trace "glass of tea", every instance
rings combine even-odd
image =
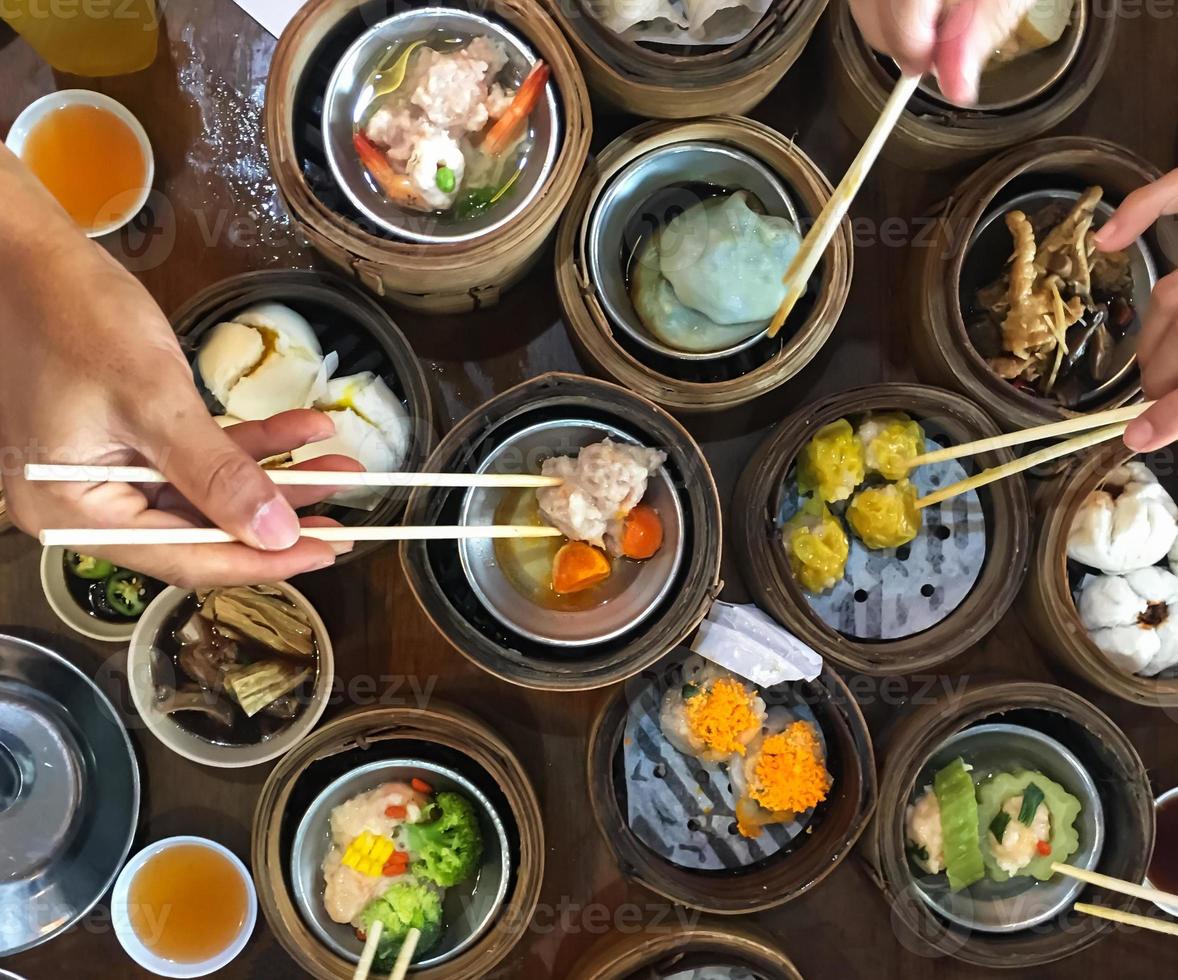
[[[1178,787],[1173,787],[1155,800],[1156,824],[1156,838],[1145,885],[1172,894],[1178,894]],[[1157,907],[1171,916],[1178,917],[1178,904],[1171,904],[1155,901]]]
[[[121,103],[97,92],[73,89],[54,92],[32,103],[18,117],[6,137],[6,145],[28,167],[90,238],[111,234],[131,220],[145,205],[154,177],[154,159],[150,142],[140,122]]]
[[[216,842],[193,836],[177,836],[153,843],[130,860],[119,875],[112,894],[111,911],[115,933],[126,952],[137,964],[160,977],[189,978],[207,976],[225,967],[243,950],[254,928],[257,914],[256,892],[247,868],[231,851]]]

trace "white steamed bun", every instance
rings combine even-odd
[[[1178,664],[1178,576],[1161,568],[1148,567],[1120,576],[1088,576],[1082,584],[1078,600],[1078,612],[1093,641],[1120,670],[1150,677]]]
[[[1130,462],[1110,472],[1101,487],[1093,491],[1080,507],[1069,533],[1067,549],[1068,556],[1076,561],[1110,574],[1124,573],[1154,565],[1169,554],[1178,537],[1178,507],[1147,466],[1137,462]]]

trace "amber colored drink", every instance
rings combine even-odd
[[[1156,809],[1156,837],[1154,850],[1148,871],[1148,879],[1155,888],[1172,893],[1178,893],[1178,796],[1172,796]]]
[[[106,109],[87,105],[66,105],[47,113],[28,133],[20,154],[22,160],[82,228],[91,231],[125,218],[143,190],[147,177],[147,162],[136,134],[117,116]]]
[[[229,947],[242,929],[248,913],[248,894],[239,870],[217,851],[199,844],[178,844],[163,850],[149,859],[132,879],[128,894],[128,916],[136,936],[155,955],[179,963],[192,963],[207,960]]]

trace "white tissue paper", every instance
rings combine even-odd
[[[823,664],[821,656],[783,628],[769,616],[753,605],[740,605],[716,601],[702,624],[692,645],[694,652],[763,688],[772,687],[785,682],[801,680],[813,681],[821,672]]]

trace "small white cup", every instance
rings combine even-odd
[[[1159,807],[1172,799],[1178,797],[1178,785],[1157,797],[1155,801],[1155,808]],[[1157,908],[1171,916],[1178,918],[1178,906],[1155,901],[1153,903]],[[1155,887],[1147,877],[1143,884],[1147,887]]]
[[[43,549],[40,565],[40,576],[44,594],[51,609],[64,624],[83,636],[103,642],[126,643],[130,641],[136,626],[135,619],[124,622],[104,621],[88,614],[77,602],[69,591],[64,564],[64,547],[50,546]]]
[[[246,945],[255,927],[257,915],[257,899],[255,887],[249,871],[236,855],[223,846],[211,840],[194,836],[176,836],[153,843],[138,853],[124,866],[115,883],[111,901],[111,912],[114,931],[120,943],[129,956],[141,967],[159,976],[171,978],[194,978],[209,975],[223,968],[240,954]],[[191,963],[180,963],[160,957],[146,947],[135,932],[129,917],[129,890],[134,877],[150,859],[174,846],[188,844],[206,847],[226,858],[239,873],[246,891],[247,911],[241,930],[227,948],[209,959]]]
[[[50,113],[65,106],[85,105],[107,110],[127,125],[139,144],[145,163],[144,185],[134,198],[129,198],[127,210],[115,220],[84,232],[89,238],[98,238],[116,231],[128,223],[144,206],[149,196],[154,178],[154,155],[148,136],[137,118],[122,104],[104,94],[82,89],[68,89],[51,93],[33,102],[20,113],[6,137],[5,144],[19,158],[29,133]],[[84,165],[92,165],[93,161],[86,161]]]

